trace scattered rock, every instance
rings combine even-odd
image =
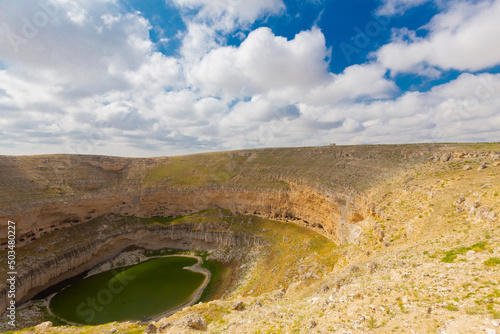
[[[373,274],[378,267],[378,264],[375,262],[371,262],[368,266],[369,269],[371,274]]]
[[[499,163],[498,161],[494,163],[493,166],[496,167],[500,166],[500,161]]]
[[[478,171],[479,171],[483,170],[487,168],[487,165],[484,163],[478,167]]]
[[[35,331],[43,332],[52,327],[53,325],[53,323],[49,321],[41,323],[36,326],[35,327]]]
[[[447,162],[452,158],[452,154],[448,152],[449,153],[444,154],[441,158],[442,163],[443,162]]]
[[[308,329],[312,329],[316,327],[317,325],[317,323],[313,320],[311,320],[308,325],[307,327]]]
[[[118,329],[114,328],[113,328],[111,329],[110,329],[109,333],[118,333],[119,332]]]
[[[406,183],[404,184],[408,183],[414,179],[413,177],[410,177],[406,179],[403,183]]]
[[[454,205],[459,205],[466,201],[465,197],[459,197],[454,203]]]
[[[472,261],[476,259],[476,252],[471,250],[466,253],[466,257],[468,261]]]
[[[350,270],[352,273],[359,271],[361,269],[357,266],[352,266],[351,265]]]
[[[165,322],[161,324],[158,328],[158,332],[161,333],[165,332],[171,327],[174,325],[172,322]]]
[[[327,284],[323,284],[325,285],[322,285],[320,289],[320,293],[325,293],[329,291],[330,289],[328,285]]]
[[[263,306],[261,301],[259,300],[256,302],[255,303],[253,307],[255,308],[259,308]]]
[[[232,305],[231,309],[234,310],[240,311],[244,309],[244,305],[243,302],[240,301]]]
[[[37,247],[34,249],[35,253],[40,253],[46,250],[47,250],[47,248],[40,246],[38,247]]]
[[[465,165],[463,168],[463,170],[470,170],[473,168],[469,165]]]
[[[150,334],[157,333],[157,328],[153,323],[149,323],[146,327],[143,332],[143,334]]]
[[[497,333],[496,329],[486,328],[485,329],[486,333],[489,334],[497,334]]]
[[[493,319],[491,322],[493,325],[497,327],[500,326],[500,320],[498,319]]]
[[[192,315],[186,318],[186,322],[188,326],[189,327],[198,330],[206,330],[207,328],[207,323],[204,317],[200,316],[202,315],[194,314],[196,315]]]

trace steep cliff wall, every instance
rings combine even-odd
[[[258,237],[219,231],[214,231],[211,226],[199,226],[195,224],[183,224],[166,227],[156,226],[147,228],[139,227],[123,232],[96,239],[91,242],[79,245],[72,248],[38,261],[33,265],[19,272],[16,283],[16,301],[21,302],[27,301],[38,293],[51,286],[87,270],[115,255],[128,246],[134,245],[152,250],[166,248],[207,251],[222,245],[233,246],[246,245],[250,246],[264,244]],[[7,304],[7,287],[4,283],[0,288],[0,314],[6,310]]]
[[[8,220],[17,222],[18,245],[23,245],[51,231],[86,222],[93,218],[112,213],[145,217],[182,215],[219,206],[235,212],[254,214],[278,220],[301,222],[320,231],[339,244],[345,243],[357,233],[356,223],[372,211],[367,192],[373,186],[422,161],[484,156],[498,153],[486,151],[471,151],[452,145],[406,145],[393,146],[321,147],[238,151],[166,158],[135,159],[97,156],[75,156],[67,155],[24,157],[0,157],[0,229],[4,229]],[[6,248],[6,233],[0,235],[0,248]]]

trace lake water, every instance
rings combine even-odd
[[[51,299],[49,307],[53,314],[69,322],[84,324],[101,324],[114,321],[145,320],[169,311],[185,304],[202,285],[206,276],[201,273],[190,271],[182,268],[198,263],[196,259],[192,258],[175,256],[171,257],[154,258],[139,264],[112,270],[81,279],[60,291]]]

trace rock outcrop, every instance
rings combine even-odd
[[[17,280],[16,301],[21,302],[26,301],[45,289],[66,279],[88,270],[98,264],[115,255],[128,246],[135,245],[150,249],[173,248],[187,250],[210,250],[220,246],[261,245],[265,244],[258,237],[212,230],[210,225],[201,227],[197,224],[183,224],[164,227],[160,226],[144,227],[138,227],[102,238],[97,238],[91,242],[76,246],[59,254],[54,254],[48,258],[40,261],[26,270],[18,273]],[[0,288],[0,314],[6,310],[7,304],[7,287],[4,283]]]

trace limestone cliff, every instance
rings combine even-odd
[[[235,212],[248,213],[281,220],[302,222],[321,231],[337,243],[345,243],[358,232],[355,223],[374,211],[368,195],[371,187],[417,163],[431,159],[436,161],[498,155],[491,151],[468,151],[465,145],[404,145],[394,146],[314,147],[310,148],[266,149],[205,154],[167,158],[136,159],[98,156],[75,156],[67,155],[20,157],[0,156],[0,228],[4,228],[9,220],[17,222],[19,245],[29,242],[48,232],[88,221],[93,218],[112,213],[145,217],[183,215],[216,207],[226,208]],[[3,232],[0,236],[0,248],[5,248],[6,236]]]
[[[215,230],[217,226],[190,224],[183,224],[164,227],[160,226],[146,227],[139,226],[114,234],[98,238],[90,242],[81,244],[57,254],[53,254],[21,269],[18,274],[17,279],[16,301],[21,302],[26,301],[45,289],[66,279],[85,271],[115,255],[125,248],[132,245],[152,249],[171,248],[189,250],[210,250],[222,245],[232,246],[249,245],[259,245],[264,243],[258,237]],[[4,283],[0,288],[0,314],[6,310],[8,300],[7,295],[7,288]]]

